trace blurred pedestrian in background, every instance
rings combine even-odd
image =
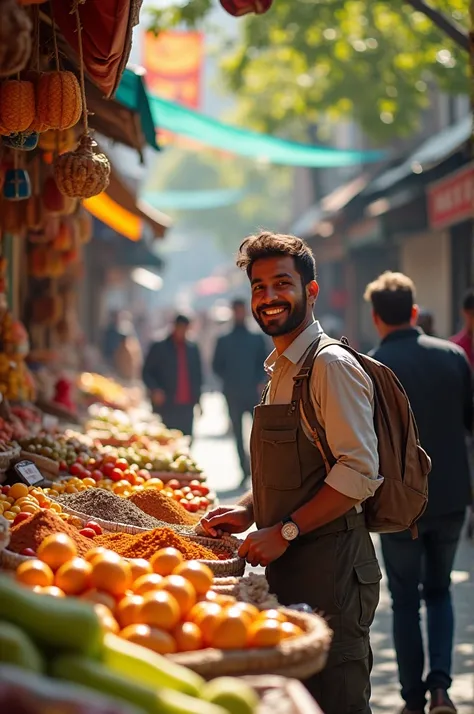
[[[119,329],[120,319],[120,310],[112,310],[109,315],[109,318],[103,334],[102,345],[102,349],[103,355],[109,367],[113,367],[114,355],[122,340],[122,336]]]
[[[436,335],[434,324],[434,317],[433,313],[426,309],[420,307],[417,320],[417,326],[421,328],[425,334],[431,336],[435,337]]]
[[[188,317],[180,314],[176,316],[171,334],[164,340],[152,344],[146,358],[143,370],[143,381],[149,392],[154,413],[160,414],[166,426],[172,429],[177,429],[192,437],[195,406],[200,402],[202,386],[202,373],[200,352],[196,344],[188,340],[187,336],[191,323]]]
[[[365,298],[372,303],[373,321],[382,341],[370,355],[393,370],[406,390],[418,425],[421,444],[432,459],[432,470],[429,477],[429,498],[426,512],[418,522],[419,538],[413,541],[409,531],[381,536],[382,548],[392,600],[394,639],[403,698],[406,703],[402,714],[424,714],[427,690],[431,693],[430,714],[454,714],[456,710],[448,695],[451,684],[451,667],[454,630],[454,617],[450,590],[451,572],[470,497],[469,470],[465,436],[472,423],[471,372],[464,352],[450,342],[426,335],[417,326],[418,309],[415,303],[415,287],[411,279],[400,273],[386,272],[367,287]],[[427,615],[429,674],[424,682],[425,659],[420,621],[420,596],[425,600]]]
[[[250,466],[248,453],[243,440],[243,418],[246,413],[253,414],[253,408],[258,402],[267,379],[264,369],[264,362],[268,354],[263,335],[249,331],[246,323],[247,317],[247,309],[246,302],[242,299],[237,299],[232,302],[233,320],[233,326],[230,332],[218,338],[213,359],[213,370],[222,381],[222,389],[227,403],[235,441],[242,472],[242,486],[250,473]]]
[[[464,325],[460,332],[450,338],[452,342],[458,345],[465,351],[471,367],[474,367],[474,289],[470,288],[465,294],[462,305],[462,317]]]

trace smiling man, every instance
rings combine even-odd
[[[334,635],[326,669],[305,683],[325,714],[369,714],[371,655],[369,632],[379,597],[380,571],[361,505],[380,485],[376,434],[373,421],[373,387],[370,379],[351,354],[340,345],[323,345],[329,339],[312,314],[318,294],[313,253],[305,243],[296,237],[265,232],[247,239],[240,248],[237,265],[247,272],[252,288],[252,313],[262,330],[273,338],[275,349],[264,364],[271,381],[255,411],[251,443],[252,490],[238,505],[216,508],[201,523],[212,537],[224,532],[243,533],[255,522],[258,529],[248,535],[239,553],[252,565],[266,566],[270,588],[282,604],[306,603],[326,616]],[[309,425],[317,419],[336,462],[331,468],[325,460]]]

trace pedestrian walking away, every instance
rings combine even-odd
[[[243,418],[246,413],[252,415],[256,404],[260,399],[263,388],[268,379],[265,373],[263,365],[267,353],[264,339],[262,335],[251,332],[246,325],[247,313],[246,302],[241,299],[235,299],[232,305],[234,320],[233,328],[229,333],[218,337],[213,359],[213,369],[215,373],[222,381],[222,388],[227,404],[242,473],[242,485],[250,474],[249,456],[244,445],[243,432]]]
[[[202,384],[202,373],[200,353],[197,345],[187,340],[187,335],[190,325],[190,319],[184,315],[179,315],[175,318],[173,331],[165,340],[152,344],[144,364],[143,373],[143,382],[149,390],[153,411],[159,414],[168,428],[181,430],[184,434],[192,436],[195,406],[200,403]]]
[[[212,536],[225,532],[243,533],[255,522],[258,530],[249,534],[239,552],[252,565],[265,565],[270,589],[284,605],[304,602],[325,615],[334,634],[325,670],[304,682],[325,714],[370,714],[370,673],[373,662],[368,632],[378,603],[381,574],[361,504],[380,487],[377,441],[374,426],[374,390],[372,381],[354,356],[339,344],[320,350],[321,344],[330,340],[312,314],[318,291],[313,253],[301,239],[264,232],[243,242],[237,264],[248,273],[252,289],[252,314],[263,331],[272,337],[275,348],[264,364],[271,381],[255,411],[251,441],[252,491],[244,496],[238,505],[217,508],[201,521],[204,528]],[[327,473],[325,462],[302,415],[303,406],[319,422],[335,461]]]
[[[397,657],[402,696],[405,701],[404,714],[421,714],[425,712],[426,694],[430,692],[430,714],[452,714],[457,710],[449,697],[454,629],[454,617],[450,588],[452,568],[470,497],[469,469],[465,438],[472,425],[472,396],[471,371],[465,354],[462,349],[448,341],[426,335],[417,326],[418,309],[415,303],[415,285],[406,275],[387,271],[367,287],[365,298],[371,302],[374,323],[382,342],[371,354],[375,359],[391,368],[400,380],[408,395],[418,426],[421,444],[431,456],[432,468],[429,478],[429,497],[427,509],[418,523],[419,538],[413,541],[409,532],[381,535],[382,548],[392,600],[394,641]],[[427,613],[427,659],[425,653],[420,622],[421,597],[425,602]],[[428,676],[423,680],[426,658],[428,662]]]

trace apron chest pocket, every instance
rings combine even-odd
[[[262,468],[264,485],[269,488],[285,491],[299,488],[302,483],[297,441],[297,428],[279,430],[275,429],[262,429],[261,434],[263,461]]]
[[[370,627],[374,618],[376,608],[379,601],[380,582],[382,575],[378,561],[373,559],[354,566],[355,573],[358,581],[359,588],[361,612],[360,625],[366,627]]]

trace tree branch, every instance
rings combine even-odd
[[[409,4],[417,11],[422,13],[428,17],[432,22],[448,36],[460,47],[468,52],[469,52],[470,48],[468,33],[464,31],[453,23],[444,15],[430,6],[423,0],[404,0]]]

